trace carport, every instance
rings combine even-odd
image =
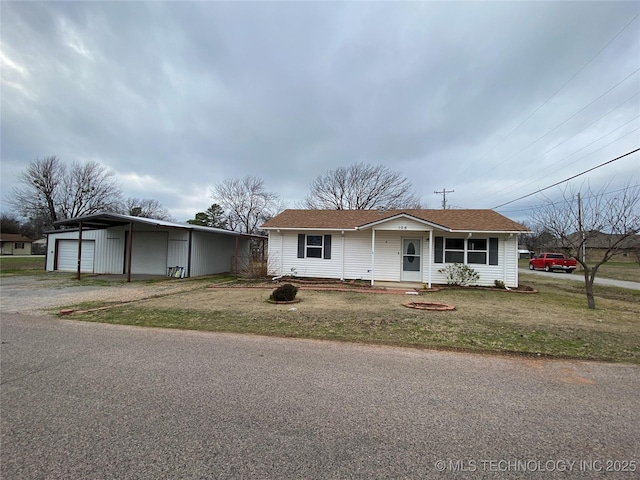
[[[54,224],[59,229],[48,232],[47,249],[47,271],[58,270],[75,271],[78,280],[83,272],[102,274],[126,274],[129,283],[133,274],[167,275],[168,268],[179,267],[183,277],[199,276],[230,271],[238,264],[238,257],[250,256],[251,250],[250,245],[252,240],[262,242],[263,248],[266,237],[242,234],[226,230],[111,213],[103,213],[58,221]],[[74,269],[69,268],[75,258]]]

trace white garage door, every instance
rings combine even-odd
[[[133,248],[131,274],[142,274],[167,275],[168,232],[136,232],[134,229],[133,236]]]
[[[77,271],[78,247],[78,240],[59,240],[57,251],[57,270],[62,271]],[[81,263],[81,272],[93,273],[94,269],[94,260],[95,242],[92,240],[82,240]]]

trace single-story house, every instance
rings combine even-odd
[[[201,276],[233,271],[237,266],[238,259],[249,257],[251,240],[258,237],[227,230],[110,213],[104,213],[69,219],[55,222],[61,229],[47,232],[46,270],[80,272],[100,274],[127,274],[129,281],[132,274],[166,275],[175,272],[185,277]]]
[[[595,262],[601,260],[612,245],[618,244],[611,260],[615,262],[640,262],[640,234],[631,235],[624,238],[618,234],[611,234],[595,231],[585,232],[584,239],[584,255],[588,262]],[[582,233],[576,232],[568,236],[567,241],[573,245],[579,245],[582,240]],[[557,241],[562,245],[562,241]]]
[[[497,279],[509,287],[518,287],[518,233],[529,233],[527,228],[491,210],[442,210],[409,209],[405,210],[285,210],[260,227],[268,231],[268,262],[270,274],[339,279],[343,280],[360,279],[376,282],[418,282],[428,286],[446,283],[446,276],[438,270],[455,263],[471,266],[480,276],[478,285],[492,286]]]
[[[32,240],[20,234],[12,234],[0,233],[0,255],[32,255]]]

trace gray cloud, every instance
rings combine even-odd
[[[450,201],[459,207],[491,207],[595,165],[637,147],[640,107],[639,96],[622,103],[640,90],[638,72],[557,130],[547,133],[640,67],[640,18],[635,21],[562,90],[512,134],[508,134],[540,106],[640,12],[635,2],[391,3],[63,2],[2,2],[2,192],[9,192],[17,172],[35,157],[55,154],[66,160],[98,160],[119,173],[126,195],[157,198],[180,220],[208,207],[210,186],[222,179],[250,174],[262,177],[269,188],[280,193],[291,206],[306,195],[311,180],[328,169],[360,161],[388,165],[408,176],[429,207],[438,207],[440,199],[432,191],[444,187],[456,190]],[[595,184],[639,181],[637,156],[593,172],[587,179]],[[588,144],[627,122],[627,126],[587,148]],[[526,204],[513,204],[512,217],[522,216]]]

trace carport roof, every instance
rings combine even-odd
[[[235,236],[261,238],[267,238],[259,235],[242,234],[237,232],[217,228],[187,224],[182,224],[160,220],[112,213],[102,213],[55,221],[53,225],[74,228],[80,228],[81,223],[83,229],[103,229],[118,226],[123,226],[132,223],[142,224],[163,227],[191,230]],[[59,232],[60,230],[54,231]]]

